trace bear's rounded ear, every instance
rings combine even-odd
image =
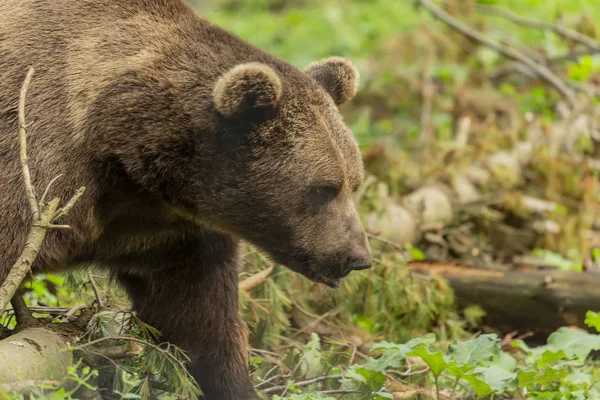
[[[323,60],[310,64],[305,71],[315,80],[328,92],[336,104],[342,104],[352,99],[355,95],[357,90],[359,79],[359,73],[357,69],[348,59],[340,57],[330,57]]]
[[[278,104],[281,94],[281,80],[273,69],[262,63],[253,62],[235,66],[219,78],[213,90],[213,97],[215,106],[218,112],[226,117],[231,117],[242,113],[251,109],[258,109],[263,110],[274,109]]]

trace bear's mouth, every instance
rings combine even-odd
[[[342,283],[342,278],[323,277],[317,280],[318,283],[322,283],[328,286],[333,289],[336,289],[340,287]]]
[[[352,270],[347,264],[325,263],[318,263],[305,252],[295,251],[292,259],[284,257],[273,257],[280,263],[287,266],[294,271],[303,275],[310,280],[316,283],[324,284],[333,289],[337,289],[341,286],[343,278],[349,275]]]
[[[335,275],[330,272],[334,272],[331,270],[327,271],[330,273],[323,274],[319,274],[317,270],[314,277],[308,277],[314,281],[318,283],[322,283],[328,286],[333,289],[336,289],[340,287],[342,283],[342,279],[350,274],[351,270],[347,268],[342,268]]]

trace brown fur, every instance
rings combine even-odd
[[[245,332],[237,311],[238,241],[243,238],[265,249],[275,260],[314,280],[334,286],[351,270],[370,267],[370,251],[351,196],[363,179],[360,151],[335,106],[353,96],[359,76],[347,60],[335,59],[311,66],[305,73],[196,16],[179,0],[3,0],[0,5],[0,209],[0,283],[23,247],[30,220],[18,161],[17,110],[19,88],[30,64],[36,69],[27,97],[30,166],[35,187],[42,188],[56,175],[65,174],[53,187],[51,195],[67,198],[81,185],[88,187],[83,198],[63,222],[73,229],[50,232],[34,266],[36,272],[60,271],[68,267],[93,264],[108,269],[129,292],[140,317],[161,330],[164,338],[184,348],[191,358],[190,370],[208,399],[256,399],[248,374],[245,351]]]

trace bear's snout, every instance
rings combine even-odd
[[[347,265],[349,270],[354,271],[367,269],[371,267],[372,263],[372,259],[370,247],[365,233],[362,232],[361,238],[358,242],[354,244],[350,252]]]

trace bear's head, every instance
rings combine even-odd
[[[361,224],[352,196],[363,180],[363,164],[357,143],[342,119],[336,106],[350,100],[355,94],[358,81],[358,71],[347,59],[333,57],[310,65],[304,72],[285,64],[270,65],[254,62],[238,65],[222,74],[216,81],[211,95],[217,122],[213,135],[219,139],[215,155],[221,159],[213,165],[215,179],[207,184],[211,195],[203,194],[204,201],[210,201],[210,223],[218,229],[237,235],[265,250],[277,261],[315,281],[338,288],[342,278],[353,271],[371,267],[371,254],[366,234]]]

